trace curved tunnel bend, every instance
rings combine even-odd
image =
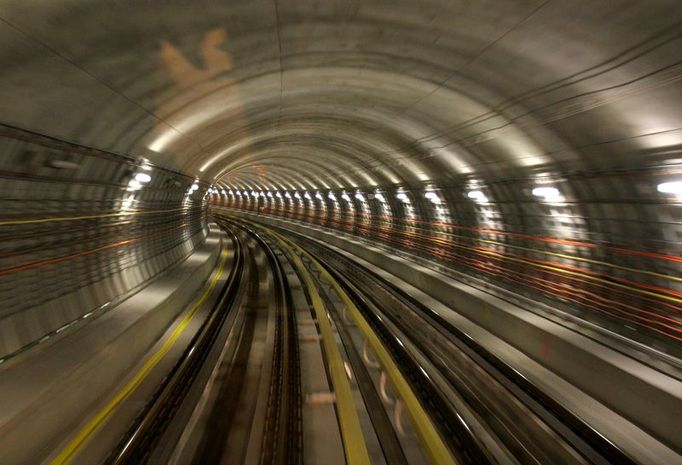
[[[226,426],[220,448],[199,433],[220,405],[232,406],[234,422],[251,421],[243,461],[356,463],[359,442],[371,463],[682,463],[681,413],[682,303],[680,237],[682,114],[682,11],[677,1],[371,1],[134,2],[101,3],[73,0],[33,2],[0,1],[0,406],[0,452],[12,463],[91,463],[108,461],[136,424],[166,426],[138,434],[141,454],[118,463],[185,463],[201,460],[191,444],[212,444],[213,461],[234,460],[227,451],[248,433]],[[310,429],[318,421],[329,431],[329,450],[319,447],[324,434]],[[229,386],[242,386],[233,400],[224,400]]]

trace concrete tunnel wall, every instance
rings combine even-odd
[[[4,361],[87,317],[112,307],[188,256],[207,237],[205,189],[186,176],[156,167],[148,163],[6,127],[0,127],[0,191],[4,211],[0,224],[0,358]]]
[[[419,190],[400,188],[333,191],[261,191],[215,188],[210,191],[212,205],[297,220],[354,235],[413,254],[469,276],[469,284],[494,292],[498,286],[535,302],[552,305],[608,330],[633,338],[660,350],[676,353],[677,334],[673,325],[668,325],[675,317],[665,296],[675,295],[677,262],[676,256],[651,247],[666,225],[664,221],[640,221],[641,209],[635,208],[648,198],[655,206],[657,193],[639,180],[665,177],[666,170],[594,173],[569,175],[560,183],[551,184],[570,196],[548,201],[534,199],[532,191],[537,185],[534,179],[505,180],[485,187],[485,198],[471,198],[471,192],[481,192],[482,187],[461,186],[437,189],[429,186]],[[604,183],[621,194],[619,198],[601,197],[599,202],[576,202],[574,195],[592,199]],[[650,210],[652,215],[675,214],[678,207],[661,205]],[[652,295],[651,289],[671,289],[671,294]],[[579,214],[587,203],[592,214],[586,217]]]
[[[384,241],[538,300],[563,307],[581,317],[665,351],[680,349],[680,204],[682,200],[682,86],[680,76],[682,11],[677,0],[633,1],[519,1],[397,0],[346,1],[260,0],[245,2],[90,2],[83,0],[25,2],[0,0],[0,121],[3,125],[1,206],[7,267],[85,250],[65,225],[48,223],[30,226],[42,249],[17,234],[14,218],[65,216],[80,212],[117,213],[130,209],[128,188],[140,165],[154,165],[151,183],[133,191],[141,209],[185,209],[189,217],[162,215],[157,222],[133,221],[117,230],[91,220],[81,233],[93,248],[121,236],[151,233],[153,228],[179,229],[135,249],[146,257],[165,253],[199,233],[203,221],[205,188],[216,189],[216,204],[298,218]],[[37,327],[51,329],[54,312],[37,310],[42,299],[52,302],[58,294],[40,293],[41,284],[97,277],[118,268],[119,255],[109,249],[76,259],[89,265],[80,268],[60,262],[15,274],[35,280],[24,289],[10,273],[2,277],[5,316],[32,296]],[[135,287],[132,282],[67,312],[71,317]],[[18,326],[0,324],[6,340],[26,341]],[[38,144],[35,157],[22,152],[37,140],[59,141],[60,150]],[[137,281],[148,279],[173,261],[169,259]],[[93,153],[123,154],[116,162]],[[71,153],[90,162],[69,164]],[[91,147],[86,158],[75,147]],[[174,259],[192,250],[189,244]]]

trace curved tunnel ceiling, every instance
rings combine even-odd
[[[681,13],[678,0],[646,2],[546,1],[310,1],[190,2],[163,9],[151,2],[44,1],[40,2],[2,1],[0,6],[3,70],[0,77],[3,122],[104,149],[150,159],[157,164],[224,185],[262,189],[333,189],[399,185],[416,186],[552,172],[650,165],[673,160],[682,142]]]

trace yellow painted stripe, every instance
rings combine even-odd
[[[0,221],[0,226],[36,224],[55,222],[63,222],[83,220],[119,217],[126,216],[155,214],[160,213],[164,213],[177,212],[186,210],[184,207],[179,209],[151,210],[131,210],[107,214],[97,215],[91,215],[68,217],[55,217],[37,218],[22,220],[14,220]]]
[[[325,279],[332,285],[335,291],[342,300],[354,321],[365,337],[376,355],[379,362],[391,381],[398,394],[404,403],[423,446],[429,457],[431,463],[435,465],[457,465],[457,462],[450,452],[438,431],[388,351],[348,295],[338,283],[316,259],[303,249],[285,239],[284,239],[301,254],[306,256],[314,265]]]
[[[126,385],[122,387],[106,405],[93,417],[87,423],[71,440],[50,463],[50,465],[68,465],[83,446],[123,401],[133,393],[151,371],[170,350],[187,327],[195,315],[211,294],[224,273],[228,255],[227,249],[223,249],[218,269],[205,291],[185,315],[159,349],[147,359],[141,368]]]
[[[328,365],[337,405],[337,413],[343,441],[347,465],[370,465],[370,459],[349,383],[340,351],[336,343],[327,311],[310,274],[298,256],[291,253],[295,266],[301,273],[310,295],[322,337],[322,341],[328,361]],[[290,249],[281,239],[277,237],[284,248]]]
[[[347,294],[319,262],[307,252],[291,241],[267,227],[239,218],[239,220],[250,224],[266,231],[277,239],[283,247],[305,256],[312,262],[321,274],[334,288],[346,307],[358,327],[366,338],[402,400],[413,422],[416,431],[424,448],[428,455],[431,463],[435,465],[458,465],[433,423],[416,396],[388,351]],[[311,298],[315,301],[319,301],[320,311],[315,310],[319,320],[324,320],[325,324],[329,325],[327,313],[310,275],[297,254],[292,253],[293,260],[302,273],[308,289],[312,289]],[[339,360],[340,375],[347,384],[341,361]],[[339,407],[340,412],[346,410]],[[330,333],[329,340],[333,340]],[[345,444],[346,448],[352,444]],[[323,338],[328,337],[323,334]]]

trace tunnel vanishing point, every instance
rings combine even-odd
[[[0,0],[0,465],[578,465],[682,465],[682,1],[669,0]]]

